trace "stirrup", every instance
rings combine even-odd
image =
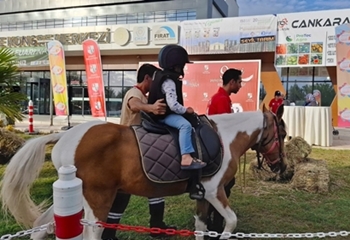
[[[205,191],[205,190],[202,184],[200,182],[195,185],[195,190],[197,191],[191,192],[190,191],[189,197],[190,195],[190,199],[195,200],[202,200],[204,199]]]

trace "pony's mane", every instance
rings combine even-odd
[[[252,111],[235,113],[223,114],[213,115],[207,116],[216,122],[217,124],[222,123],[230,122],[230,124],[234,123],[238,124],[245,121],[257,118],[262,117],[262,113],[259,109],[258,111]]]
[[[224,129],[228,131],[233,128],[243,130],[250,131],[248,132],[253,131],[258,128],[262,128],[263,126],[263,116],[262,111],[258,110],[259,111],[253,111],[227,114],[211,115],[207,117],[212,120],[217,124],[218,128]]]

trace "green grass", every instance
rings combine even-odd
[[[238,218],[238,225],[235,232],[254,233],[296,233],[342,231],[350,231],[349,217],[350,213],[350,163],[349,159],[350,151],[332,150],[327,150],[314,148],[310,157],[317,159],[323,159],[327,161],[331,176],[331,183],[330,192],[326,194],[315,194],[292,189],[288,183],[263,182],[255,181],[248,170],[249,161],[255,158],[255,154],[249,152],[247,157],[246,186],[244,189],[238,174],[236,186],[232,189],[230,200],[231,206]],[[178,228],[193,230],[194,224],[195,202],[189,199],[188,194],[175,197],[166,197],[165,223],[178,226]],[[52,184],[57,178],[57,173],[50,161],[46,161],[39,178],[35,183],[31,193],[36,202],[48,199],[52,202]],[[133,196],[122,220],[123,224],[143,226],[148,226],[149,216],[148,202],[146,198]],[[14,233],[22,229],[11,219],[0,215],[0,236],[9,233]],[[122,239],[132,239],[145,240],[151,238],[144,234],[129,232],[121,232],[117,234]],[[183,237],[173,237],[172,240],[191,239]],[[50,146],[47,151],[46,159],[50,160]],[[0,166],[0,177],[6,167]],[[339,237],[331,239],[347,239]]]

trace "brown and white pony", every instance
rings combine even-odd
[[[42,214],[42,207],[35,205],[30,197],[30,187],[37,177],[44,162],[45,146],[49,144],[56,143],[52,151],[52,160],[56,170],[65,165],[75,165],[77,169],[77,175],[83,182],[83,187],[85,219],[93,221],[106,221],[108,213],[118,190],[124,191],[133,195],[148,197],[159,197],[179,195],[186,192],[187,181],[163,184],[151,182],[144,173],[140,161],[140,154],[133,130],[128,127],[101,121],[91,121],[74,127],[66,132],[48,135],[29,140],[17,153],[8,165],[5,171],[2,185],[1,194],[3,208],[10,211],[18,223],[27,226],[37,226],[53,221],[53,210],[52,206]],[[206,218],[209,201],[226,220],[225,232],[232,232],[237,224],[237,216],[230,207],[223,187],[234,178],[238,167],[239,157],[250,148],[254,147],[263,154],[271,169],[276,172],[283,172],[286,166],[283,160],[283,144],[286,133],[284,123],[282,119],[283,111],[283,105],[275,116],[264,107],[263,111],[237,113],[209,116],[220,136],[224,150],[223,164],[214,176],[202,179],[202,183],[205,189],[205,200],[197,201],[197,215],[195,219],[195,230],[206,231]],[[101,239],[102,229],[93,229],[87,226],[84,230],[84,239]],[[46,233],[37,233],[32,239],[43,239]],[[196,236],[197,240],[204,239],[200,236]]]

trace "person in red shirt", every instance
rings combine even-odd
[[[223,85],[224,86],[220,87],[217,93],[213,95],[208,105],[208,115],[232,113],[231,104],[230,94],[232,93],[236,94],[240,90],[242,81],[242,72],[239,70],[231,68],[231,69],[226,70],[222,77]],[[207,228],[211,231],[215,231],[219,233],[223,232],[224,226],[224,218],[217,211],[212,205],[210,205],[208,211]],[[235,183],[235,177],[225,186],[225,192],[228,198],[230,196],[231,190]],[[219,237],[211,238],[212,239],[219,239]]]
[[[208,112],[207,110],[208,115],[221,114],[226,113],[230,113],[232,112],[230,94],[232,93],[236,94],[242,86],[241,87],[242,79],[242,72],[239,70],[231,68],[231,69],[226,70],[222,77],[223,85],[224,86],[220,87],[217,93],[213,95],[211,99],[208,104]]]
[[[273,100],[272,98],[269,104],[269,108],[272,113],[276,114],[278,108],[282,103],[283,105],[283,96],[281,92],[279,91],[275,91],[275,94]]]

